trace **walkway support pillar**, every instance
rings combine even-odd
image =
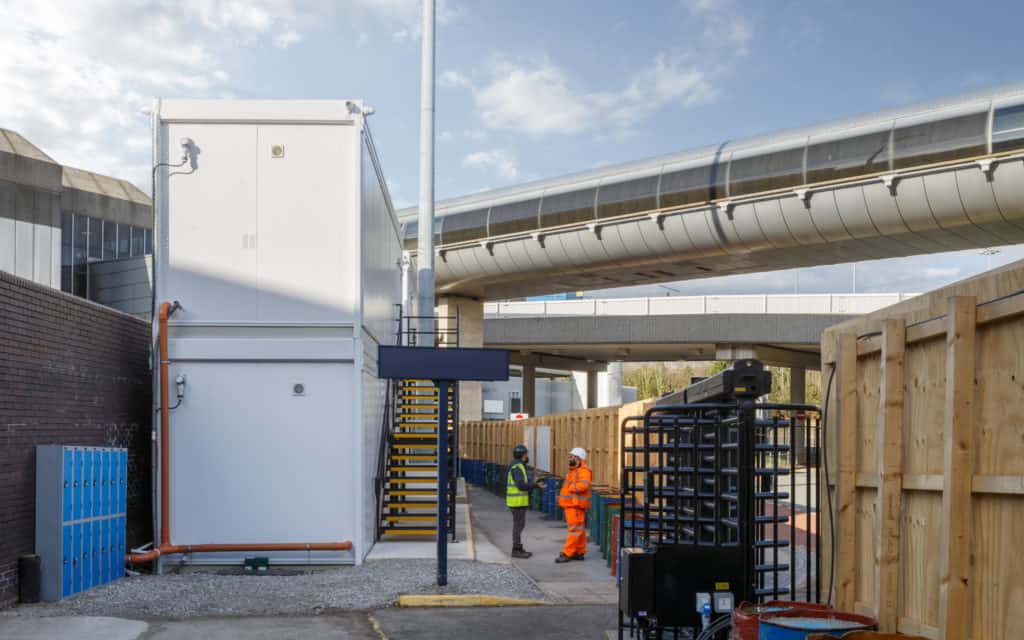
[[[536,382],[536,375],[535,366],[531,364],[527,364],[522,366],[522,412],[532,417],[536,415],[535,406]]]
[[[420,159],[417,261],[417,303],[418,327],[421,333],[429,334],[433,332],[434,290],[434,251],[433,240],[434,218],[434,177],[435,44],[434,37],[435,15],[435,0],[422,0],[421,70]]]
[[[598,371],[586,371],[586,409],[598,408]]]

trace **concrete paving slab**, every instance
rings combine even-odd
[[[554,562],[565,542],[566,526],[563,521],[547,520],[538,512],[529,510],[523,538],[524,547],[534,554],[530,559],[510,559],[512,563],[524,572],[556,602],[578,604],[617,604],[615,582],[596,545],[588,542],[587,560],[558,564]],[[472,486],[469,491],[474,529],[492,541],[506,557],[511,550],[511,515],[501,498],[478,486]]]
[[[579,605],[575,606],[557,606],[455,609],[405,609],[397,608],[377,611],[373,614],[383,632],[389,640],[483,640],[595,640],[603,637],[605,630],[616,626],[616,609],[605,605]]]
[[[146,636],[146,640],[192,640],[198,638],[206,640],[232,640],[238,638],[249,640],[379,640],[379,636],[365,613],[350,613],[315,617],[269,617],[204,619],[154,623],[152,631]]]
[[[87,616],[71,616],[73,617],[20,618],[0,619],[0,638],[7,640],[51,640],[63,638],[78,640],[136,640],[149,630],[149,624],[140,621],[109,617]]]

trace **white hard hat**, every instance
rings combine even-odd
[[[587,455],[585,450],[579,447],[576,447],[570,451],[570,455],[576,456],[582,460],[586,460]]]

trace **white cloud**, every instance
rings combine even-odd
[[[437,142],[447,142],[453,140],[453,135],[450,131],[446,130],[441,132],[437,135]]]
[[[589,91],[578,87],[563,69],[548,61],[536,63],[499,60],[491,65],[489,83],[474,89],[474,99],[484,126],[490,129],[511,129],[537,135],[553,133],[574,133],[594,129],[629,126],[672,104],[687,106],[712,102],[718,94],[702,70],[684,57],[659,55],[650,65],[634,75],[622,89],[611,91]]]
[[[957,267],[928,267],[924,269],[924,277],[931,279],[949,279],[957,277],[961,274],[961,268]]]
[[[466,88],[471,86],[471,82],[467,76],[460,72],[452,70],[446,70],[439,75],[438,80],[439,86],[446,88]]]
[[[498,177],[508,180],[516,178],[519,174],[518,160],[515,155],[503,149],[494,149],[486,151],[480,151],[469,154],[463,158],[462,164],[466,167],[489,170],[493,171]]]

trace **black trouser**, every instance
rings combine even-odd
[[[517,548],[522,546],[521,536],[526,524],[526,513],[528,509],[527,507],[510,507],[513,517],[513,546]]]

